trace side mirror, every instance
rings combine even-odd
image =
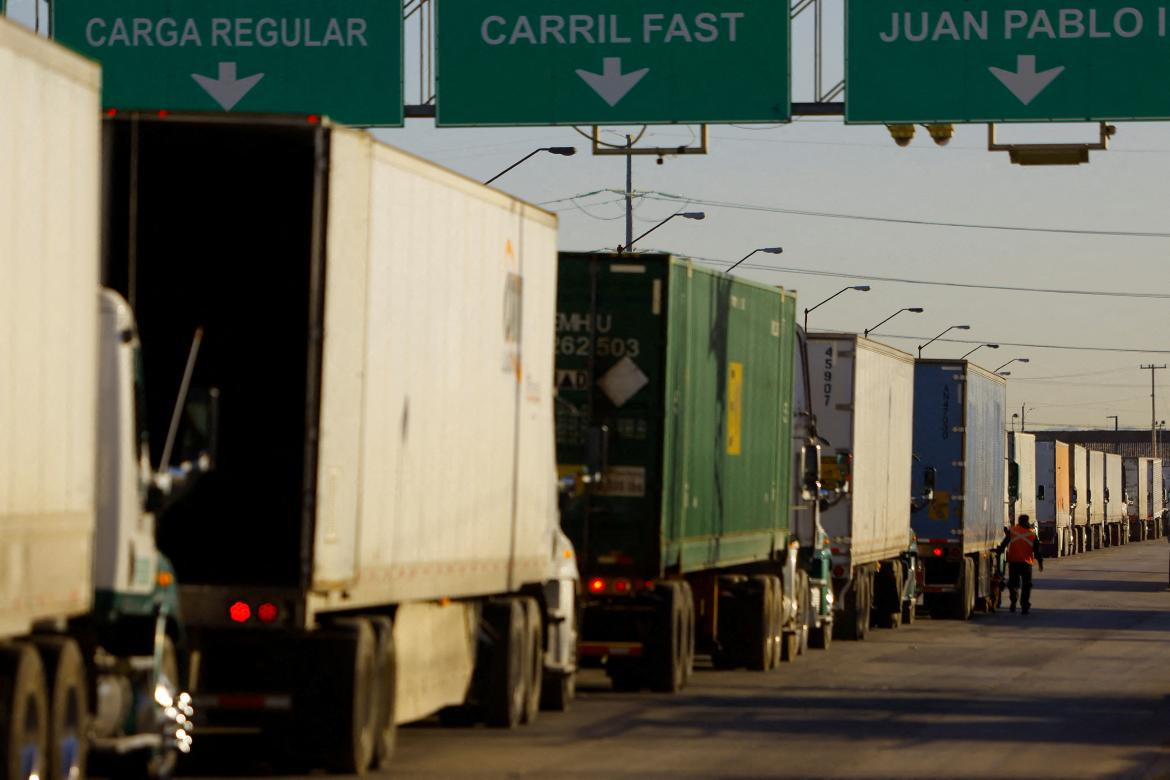
[[[180,465],[191,464],[191,471],[205,473],[214,469],[217,458],[219,432],[220,396],[218,388],[195,388],[190,391],[183,410],[177,458]]]
[[[1110,499],[1110,491],[1108,487],[1107,486],[1104,490],[1104,499],[1107,503]]]
[[[1070,508],[1074,508],[1077,506],[1078,498],[1078,490],[1074,487],[1070,487]]]
[[[1037,490],[1037,500],[1044,500],[1045,494],[1045,490],[1043,485],[1038,485]]]
[[[598,482],[608,469],[609,428],[605,425],[589,427],[586,437],[586,455],[585,459],[586,481],[591,482]]]
[[[819,498],[821,485],[820,468],[820,447],[815,443],[804,446],[801,456],[802,462],[802,469],[801,496],[803,501],[810,501]]]
[[[1008,492],[1009,500],[1014,501],[1019,498],[1019,464],[1013,461],[1008,463]]]
[[[930,466],[925,468],[923,475],[923,498],[928,501],[933,500],[937,477],[937,472],[934,467]]]

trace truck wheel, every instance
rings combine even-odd
[[[649,639],[647,655],[649,686],[655,692],[676,693],[682,689],[685,677],[683,672],[685,651],[684,624],[681,589],[676,582],[665,582],[656,586],[655,590],[660,599]]]
[[[835,621],[835,626],[837,638],[854,641],[860,641],[864,639],[868,632],[870,613],[868,602],[869,598],[869,590],[867,586],[867,570],[860,567],[854,572],[854,581],[847,598],[847,603],[840,616],[840,620]]]
[[[824,619],[819,626],[814,626],[810,629],[809,638],[809,646],[816,649],[826,650],[830,647],[834,633],[833,622]]]
[[[521,723],[530,723],[536,720],[540,707],[544,670],[543,624],[540,607],[534,598],[526,597],[522,599],[525,610],[525,631],[526,635],[525,650],[526,697]]]
[[[395,748],[397,731],[395,713],[396,679],[396,657],[392,621],[389,617],[379,616],[368,619],[375,633],[374,684],[376,714],[374,725],[374,755],[372,763],[373,768],[384,769],[388,767]]]
[[[778,631],[776,616],[776,595],[772,577],[768,575],[752,575],[744,595],[748,608],[746,617],[748,624],[744,633],[744,643],[742,654],[746,668],[756,671],[769,671],[772,667],[772,657]]]
[[[684,580],[679,583],[683,605],[684,615],[684,624],[683,631],[684,649],[683,684],[688,684],[693,675],[695,655],[695,612],[693,592],[689,583]]]
[[[808,577],[804,571],[799,571],[797,575],[798,625],[798,632],[797,655],[803,655],[808,649],[809,645],[810,627],[814,619],[812,615]]]
[[[66,780],[85,777],[88,751],[88,689],[85,666],[78,644],[69,637],[35,637],[34,643],[40,652],[48,685],[48,778]]]
[[[907,625],[912,625],[916,622],[917,610],[917,605],[915,600],[906,600],[902,606],[902,622]]]
[[[484,615],[495,637],[495,642],[491,652],[487,689],[485,693],[485,722],[490,726],[498,728],[513,728],[520,723],[525,706],[527,693],[525,681],[528,671],[525,665],[526,655],[524,648],[527,640],[525,632],[525,608],[518,598],[507,598],[485,605]]]
[[[313,705],[320,707],[318,721],[313,740],[320,743],[323,761],[329,769],[338,773],[357,774],[364,773],[374,760],[376,735],[381,710],[377,688],[377,642],[374,629],[368,620],[360,618],[337,619],[319,640],[326,645],[325,659],[330,671],[324,674]]]
[[[574,671],[566,674],[562,673],[550,674],[542,683],[541,707],[546,710],[563,712],[568,710],[572,701],[575,697],[576,685],[577,652],[576,643],[574,638],[569,644],[569,660]],[[572,628],[569,632],[570,637],[579,637],[579,627],[577,623],[579,607],[575,605],[570,617]]]
[[[968,558],[964,556],[957,584],[957,589],[953,596],[951,618],[964,621],[970,619],[972,612],[974,597],[974,569],[973,562]]]
[[[44,672],[39,656],[32,646],[22,643],[0,646],[0,737],[3,750],[0,754],[0,780],[27,780],[47,777],[48,729],[48,700]]]
[[[800,623],[803,619],[798,595],[796,616],[797,624],[794,630],[784,629],[784,600],[783,583],[777,576],[774,580],[774,622],[778,646],[774,648],[773,667],[778,666],[779,662],[790,663],[795,661],[799,651],[800,639]]]

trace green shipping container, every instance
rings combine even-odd
[[[582,469],[590,429],[604,425],[610,429],[606,478],[568,502],[561,523],[577,548],[582,575],[612,575],[649,578],[727,567],[782,555],[788,541],[793,442],[792,392],[796,302],[793,293],[731,277],[670,255],[561,254],[559,265],[556,367],[558,461],[564,474]]]

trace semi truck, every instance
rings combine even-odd
[[[837,612],[834,623],[838,638],[864,640],[872,623],[889,628],[914,619],[917,599],[917,545],[913,543],[910,527],[914,375],[913,356],[854,334],[812,333],[808,335],[808,351],[817,379],[812,399],[819,434],[831,443],[822,458],[822,478],[827,488],[841,494],[822,514],[822,523],[831,544],[834,595]]]
[[[1014,525],[1021,515],[1026,515],[1035,521],[1037,508],[1037,496],[1036,441],[1034,435],[1022,432],[1009,432],[1007,438],[1007,461],[1008,471],[1005,488],[1012,496],[1005,495],[1006,514],[1005,519],[1005,526]]]
[[[831,593],[828,589],[827,555],[805,556],[790,522],[793,463],[800,464],[799,502],[807,505],[820,500],[818,443],[805,437],[809,420],[798,421],[793,399],[795,373],[805,366],[795,325],[795,295],[784,290],[728,277],[684,259],[662,254],[561,253],[557,311],[557,447],[562,473],[600,473],[564,510],[561,522],[578,551],[584,593],[580,655],[583,663],[601,664],[617,689],[681,690],[692,673],[695,652],[710,653],[717,665],[769,670],[799,654],[806,630],[813,645],[825,646],[831,638]]]
[[[1089,549],[1100,549],[1104,544],[1105,538],[1105,507],[1106,503],[1105,490],[1105,458],[1103,452],[1095,450],[1088,450],[1088,471],[1089,487],[1088,502],[1089,506],[1088,517],[1088,540],[1087,544]]]
[[[992,606],[992,581],[995,571],[995,548],[1005,536],[1003,523],[1006,380],[964,360],[918,359],[915,368],[913,447],[916,460],[912,471],[912,489],[915,495],[930,494],[932,499],[912,515],[912,527],[916,535],[923,566],[924,605],[934,617],[968,620],[977,606],[985,610]]]
[[[1036,529],[1046,557],[1062,557],[1072,553],[1071,515],[1070,475],[1069,461],[1070,447],[1067,443],[1059,441],[1036,442]]]
[[[1073,553],[1082,553],[1092,548],[1088,546],[1089,504],[1089,484],[1088,451],[1084,446],[1075,444],[1071,446],[1070,469],[1072,528],[1074,545]]]
[[[133,315],[123,299],[99,288],[100,236],[100,69],[94,64],[0,17],[0,100],[8,115],[0,135],[0,311],[0,439],[0,741],[0,778],[84,778],[91,762],[116,777],[165,775],[179,752],[190,750],[193,707],[179,680],[187,657],[174,573],[155,542],[156,512],[211,463],[210,442],[189,426],[171,429],[161,468],[153,469],[143,421],[136,413],[143,396],[139,343]],[[209,418],[210,407],[190,396],[174,415],[176,383],[159,389],[169,396],[168,416]],[[195,357],[183,344],[177,359]]]
[[[1122,456],[1114,453],[1105,453],[1105,508],[1106,540],[1109,545],[1125,544],[1128,539],[1127,514],[1123,473]]]
[[[437,713],[505,728],[534,719],[541,705],[562,709],[574,693],[577,571],[573,547],[560,531],[553,431],[553,322],[556,290],[556,218],[544,211],[318,117],[262,118],[127,113],[106,109],[104,278],[137,308],[146,354],[166,355],[196,327],[203,332],[202,352],[191,386],[221,388],[217,470],[163,517],[160,539],[180,579],[184,623],[194,650],[188,678],[207,738],[257,740],[294,765],[357,773],[388,761],[397,725]],[[171,387],[183,366],[160,359],[146,365],[146,382]],[[169,411],[149,396],[142,411],[152,441]]]
[[[1129,525],[1130,541],[1145,541],[1148,537],[1148,525],[1146,520],[1150,515],[1150,482],[1148,475],[1150,458],[1140,457],[1125,457],[1123,461],[1123,472],[1126,488],[1127,513]]]
[[[1149,538],[1160,538],[1163,534],[1163,520],[1165,504],[1164,499],[1162,465],[1162,458],[1151,458],[1149,462],[1148,493],[1150,505],[1149,510],[1149,517],[1147,534]]]

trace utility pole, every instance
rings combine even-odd
[[[626,147],[627,151],[626,156],[626,185],[625,189],[626,215],[626,238],[625,243],[626,251],[629,251],[633,241],[632,188],[632,160],[633,154],[632,150],[633,142],[632,136],[627,134],[626,137],[627,142]]]
[[[1115,432],[1119,431],[1119,416],[1115,415],[1107,415],[1105,419],[1113,419],[1115,423]]]
[[[1158,365],[1149,364],[1149,365],[1144,364],[1139,367],[1143,370],[1151,370],[1151,442],[1153,453],[1152,457],[1157,458],[1157,427],[1155,399],[1155,371],[1168,368],[1166,364]]]

